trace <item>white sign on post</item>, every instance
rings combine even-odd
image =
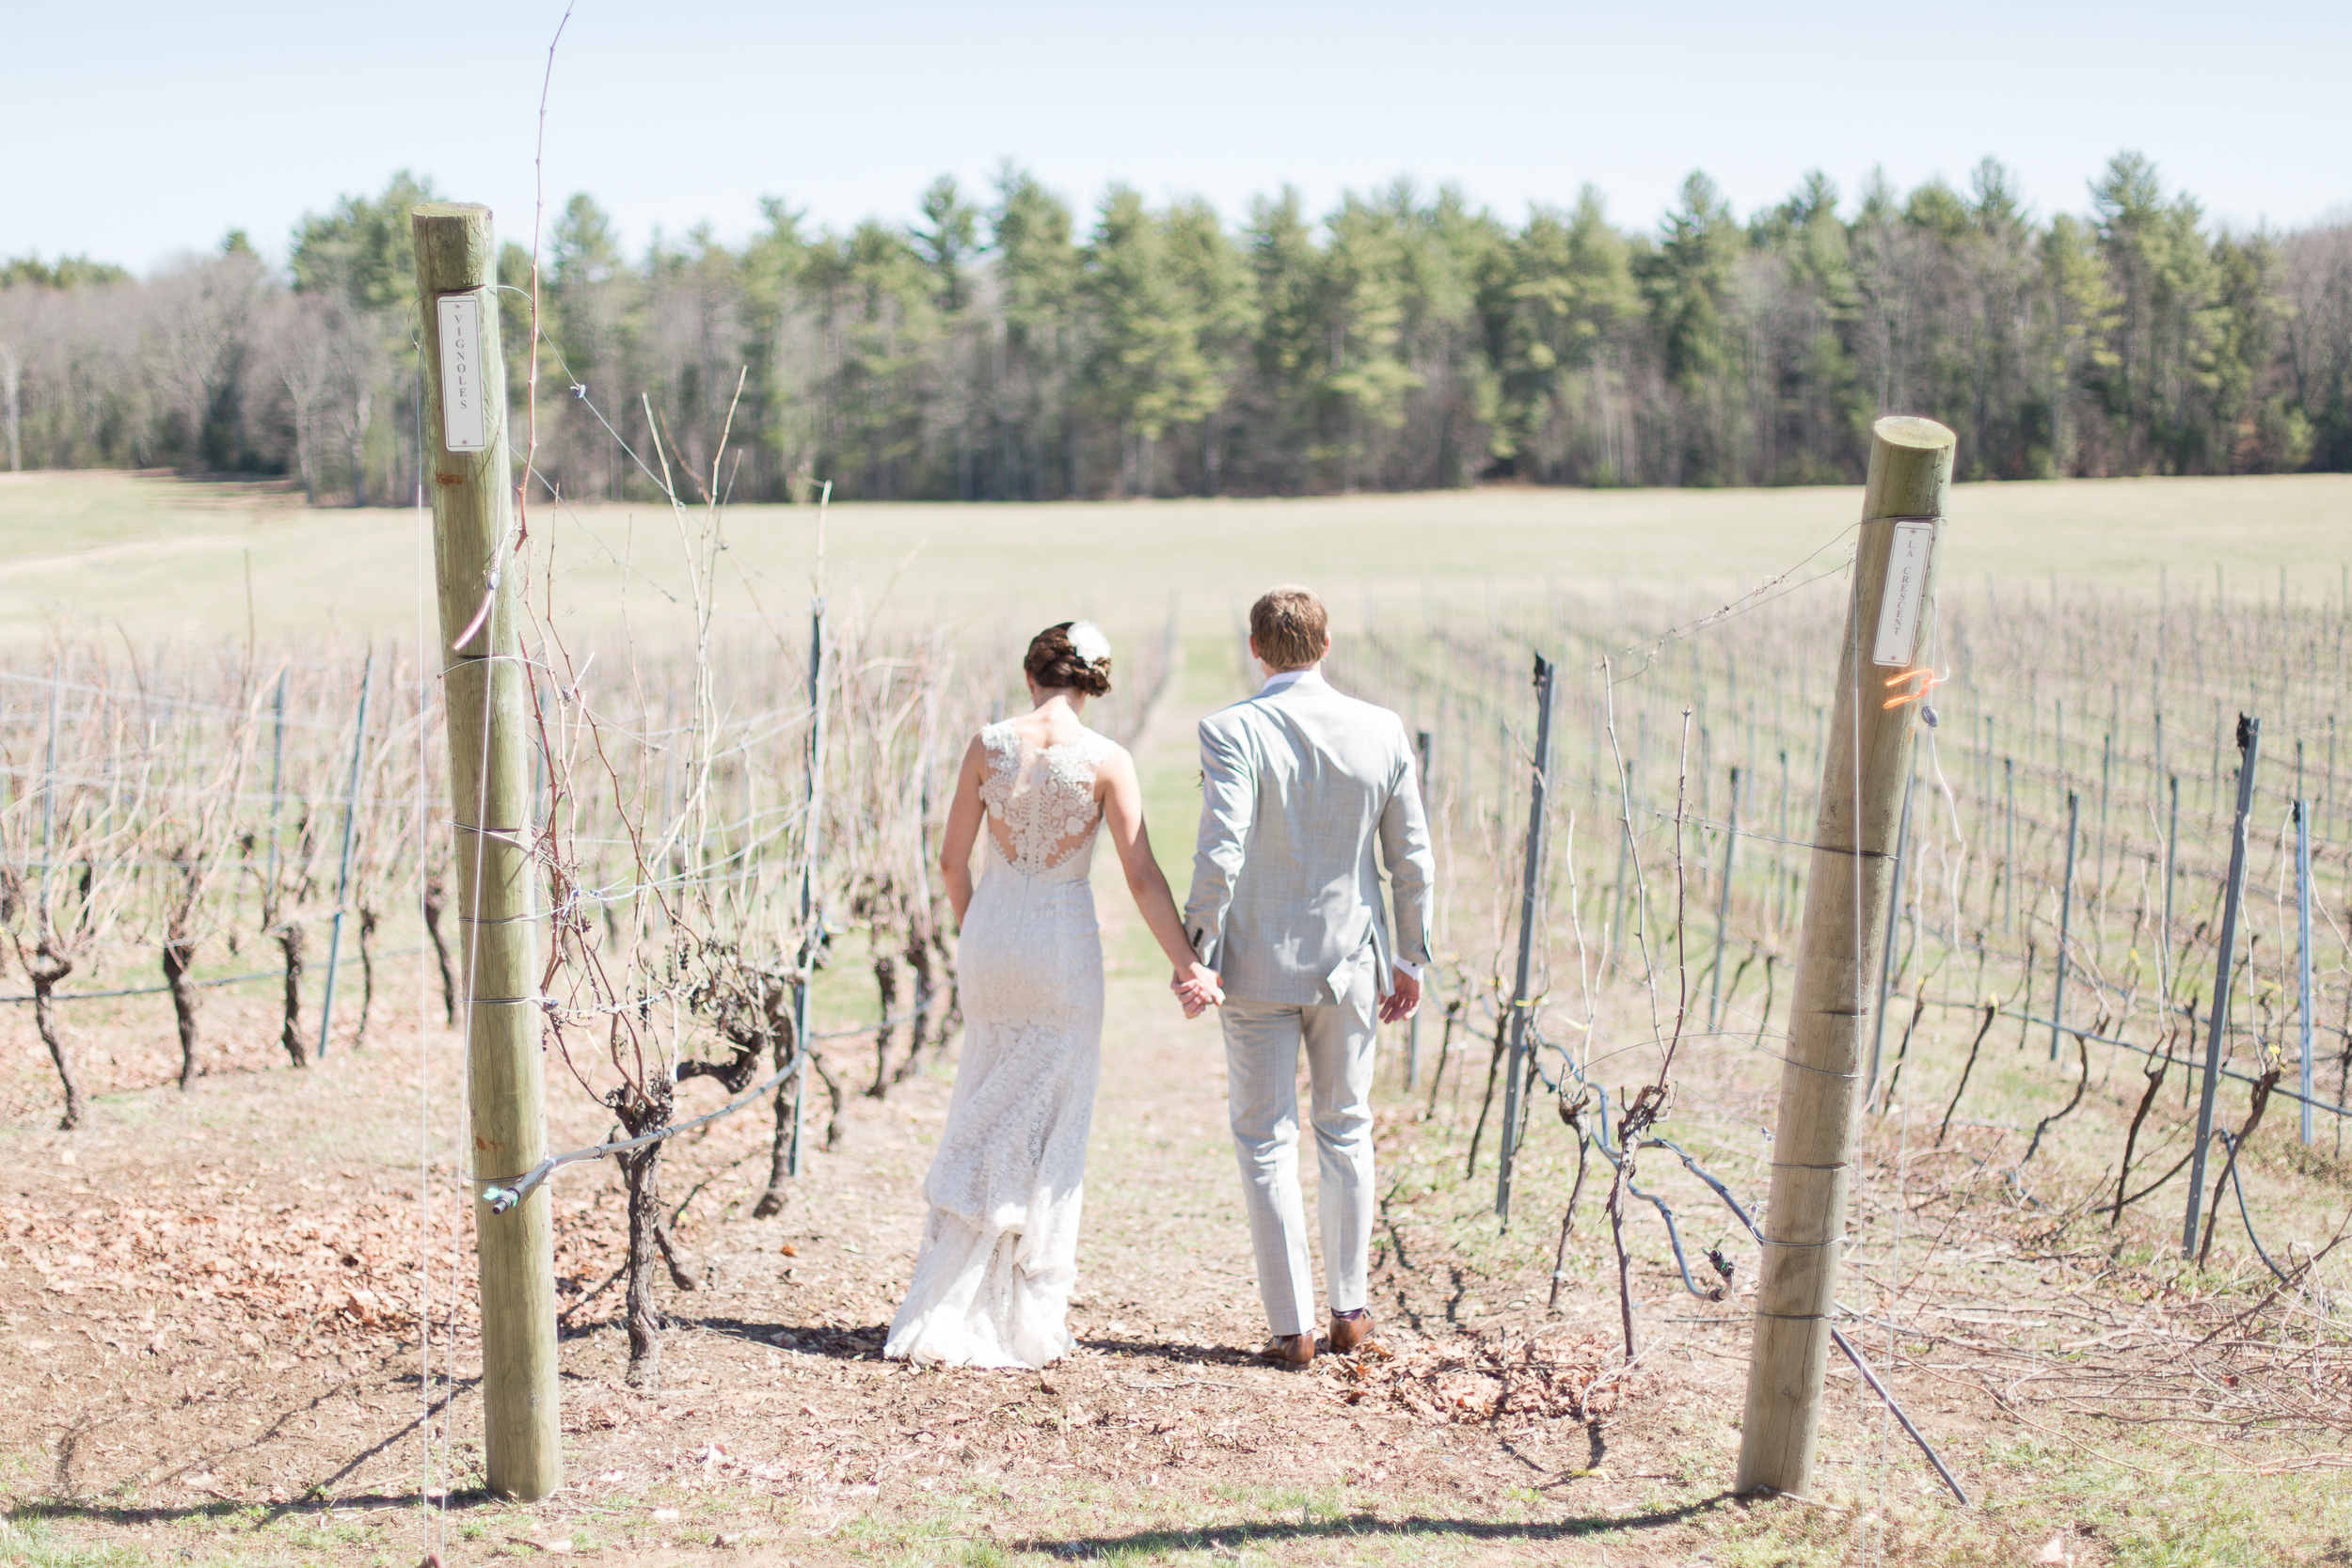
[[[437,300],[444,447],[452,452],[485,451],[487,448],[487,424],[483,369],[481,360],[482,300],[476,293],[444,296]]]
[[[1873,662],[1881,667],[1910,668],[1915,656],[1936,529],[1936,519],[1903,519],[1895,523],[1874,644]]]

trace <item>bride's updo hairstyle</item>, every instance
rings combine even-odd
[[[1076,691],[1090,697],[1103,697],[1111,690],[1111,661],[1109,642],[1092,622],[1065,622],[1044,629],[1031,641],[1023,663],[1025,674],[1041,689]]]

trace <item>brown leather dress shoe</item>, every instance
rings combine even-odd
[[[1261,1358],[1287,1370],[1303,1370],[1311,1364],[1315,1352],[1315,1341],[1312,1334],[1303,1334],[1272,1336],[1260,1353]]]
[[[1367,1309],[1347,1317],[1334,1311],[1330,1318],[1329,1348],[1333,1354],[1343,1354],[1353,1352],[1366,1340],[1374,1331],[1375,1321]]]

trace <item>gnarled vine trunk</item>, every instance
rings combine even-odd
[[[190,974],[196,953],[196,942],[183,936],[175,936],[161,946],[161,967],[171,997],[182,1054],[182,1061],[177,1086],[183,1093],[189,1091],[199,1069],[198,992]]]
[[[654,1263],[658,1252],[665,1251],[659,1176],[663,1142],[658,1141],[617,1155],[628,1195],[628,1230],[625,1311],[630,1356],[626,1380],[631,1387],[658,1386],[662,1322],[652,1299]],[[644,1085],[628,1085],[614,1091],[608,1100],[627,1134],[634,1138],[667,1124],[675,1099],[675,1087],[663,1069]]]
[[[294,1068],[310,1066],[309,1043],[301,1029],[301,979],[304,962],[305,932],[298,919],[289,919],[278,927],[275,933],[284,959],[281,1043]]]
[[[447,903],[446,889],[438,877],[427,879],[422,900],[422,917],[436,955],[448,1024],[453,1027],[456,1024],[455,1001],[455,982],[450,955],[440,924]],[[608,906],[608,919],[612,913]]]
[[[352,1048],[357,1049],[364,1045],[372,1007],[373,990],[373,956],[372,943],[379,924],[379,912],[363,905],[358,911],[358,945],[362,970],[362,991]]]
[[[898,975],[897,956],[885,951],[876,954],[871,966],[877,988],[879,1020],[875,1033],[875,1077],[866,1092],[870,1098],[882,1099],[891,1085],[899,1080],[891,1073],[890,1059],[896,1034],[894,1019],[898,998]]]
[[[86,1118],[86,1098],[75,1072],[71,1049],[61,1031],[54,1007],[54,989],[73,972],[73,959],[57,954],[45,939],[37,951],[38,961],[24,965],[33,986],[36,1027],[56,1066],[65,1095],[65,1109],[58,1127],[60,1131],[76,1131]]]

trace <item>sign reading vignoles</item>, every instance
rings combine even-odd
[[[479,350],[482,323],[482,299],[477,293],[444,296],[437,300],[445,448],[451,451],[482,451],[487,449],[486,411]]]
[[[1904,519],[1895,524],[1873,652],[1873,662],[1879,666],[1909,668],[1915,657],[1936,527],[1936,519]]]

